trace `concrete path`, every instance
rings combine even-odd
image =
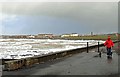
[[[59,59],[53,60],[55,61],[50,61],[40,64],[34,65],[33,67],[29,68],[25,68],[14,71],[5,71],[3,72],[3,76],[6,75],[107,75],[118,74],[118,54],[115,52],[119,52],[117,50],[117,44],[113,49],[113,58],[111,59],[107,59],[106,52],[105,54],[106,50],[105,47],[100,47],[104,50],[102,50],[102,54],[101,59],[98,55],[98,52],[95,52],[97,49],[90,50],[89,53],[87,53],[85,52],[73,55],[70,57],[66,57]]]

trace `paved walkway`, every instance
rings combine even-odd
[[[101,58],[99,57],[97,52],[94,52],[98,49],[94,49],[90,51],[89,52],[89,53],[84,52],[82,53],[76,54],[70,57],[66,57],[52,61],[49,61],[41,64],[35,65],[31,68],[26,68],[14,71],[5,71],[4,70],[3,75],[108,75],[117,74],[118,72],[118,54],[115,52],[119,52],[117,50],[117,44],[113,49],[113,58],[111,59],[107,59],[106,52],[105,54],[106,50],[105,47],[100,47],[104,50],[102,50],[102,54]]]

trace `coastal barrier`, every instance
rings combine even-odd
[[[36,56],[22,59],[14,60],[3,60],[3,63],[2,63],[4,67],[3,70],[9,70],[7,71],[22,69],[23,67],[27,68],[31,67],[35,64],[39,64],[47,61],[52,60],[63,57],[67,56],[71,56],[71,55],[83,52],[89,53],[89,50],[96,48],[98,48],[98,53],[99,51],[100,53],[100,48],[98,47],[104,46],[104,44],[99,44],[99,43],[98,41],[98,45],[89,46],[89,44],[87,41],[86,45],[87,43],[87,47],[80,48],[68,50],[60,52],[57,52],[45,55],[41,56]],[[119,42],[117,41],[113,42],[115,43]]]

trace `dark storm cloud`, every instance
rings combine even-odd
[[[75,24],[71,25],[70,24],[69,30],[72,30],[74,26],[75,31],[74,29],[73,32],[81,33],[80,32],[80,31],[87,32],[87,33],[92,31],[97,33],[116,32],[117,32],[118,24],[118,6],[116,1],[116,3],[114,2],[42,2],[34,3],[36,2],[30,3],[18,3],[13,2],[15,3],[3,3],[2,8],[2,13],[4,13],[10,15],[33,16],[44,16],[53,17],[59,19],[66,19],[75,22],[77,22],[77,24],[81,24],[83,25],[79,25],[75,26]],[[31,23],[34,25],[25,26],[24,30],[27,30],[29,34],[29,30],[32,29],[33,29],[33,31],[39,30],[41,29],[37,29],[40,27],[39,22],[41,21],[37,21],[37,20]],[[69,24],[66,26],[63,24],[61,24],[65,26],[59,26],[60,29],[65,29],[61,32],[67,31],[66,32],[71,32],[66,30],[65,28],[67,28]],[[55,30],[57,29],[53,27],[48,30],[53,30],[53,32],[58,32],[62,33],[58,30],[57,31]],[[47,24],[45,28],[44,28],[41,30],[46,29],[48,24]],[[83,28],[84,26],[84,31],[83,31],[82,27]],[[70,22],[65,23],[66,24]],[[46,21],[45,23],[47,23]],[[52,21],[51,23],[53,23]],[[26,28],[28,29],[25,29]]]

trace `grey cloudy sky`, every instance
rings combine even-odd
[[[0,11],[1,16],[2,14],[2,19],[0,19],[2,21],[2,25],[1,25],[3,30],[2,31],[3,34],[30,34],[47,33],[59,34],[68,33],[72,33],[87,34],[91,32],[98,33],[105,33],[118,32],[118,3],[116,2],[20,2],[22,3],[18,2],[8,2],[6,3],[2,3],[2,11]]]

